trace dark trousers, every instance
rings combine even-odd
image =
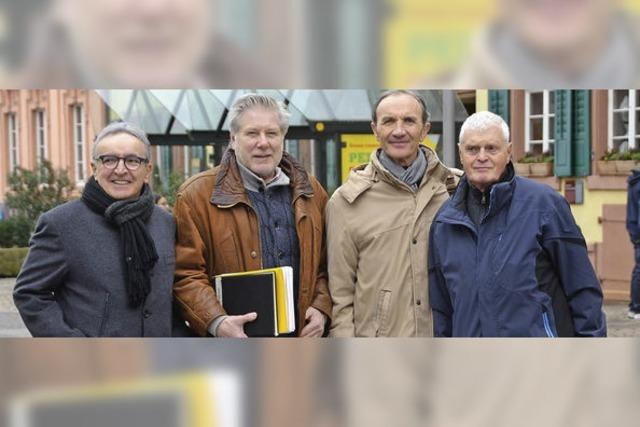
[[[629,309],[635,312],[640,313],[640,241],[634,242],[635,266],[632,273],[631,282],[631,301],[629,305]]]

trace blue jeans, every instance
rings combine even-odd
[[[632,273],[631,282],[631,301],[629,305],[629,309],[635,312],[640,313],[640,241],[634,242],[635,266]]]

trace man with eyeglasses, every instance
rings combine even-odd
[[[509,128],[501,117],[486,111],[473,114],[462,125],[459,145],[460,159],[465,173],[453,197],[442,206],[431,227],[429,242],[429,296],[433,313],[435,336],[474,337],[554,337],[562,336],[606,337],[606,322],[602,307],[602,290],[589,260],[584,238],[573,217],[567,201],[550,187],[516,175],[511,161],[512,145],[509,141]]]
[[[14,300],[25,324],[33,336],[65,337],[70,336],[170,336],[172,332],[172,286],[175,263],[174,243],[175,225],[171,215],[155,205],[148,181],[152,173],[150,142],[143,131],[126,122],[114,122],[105,127],[95,138],[92,151],[92,175],[85,185],[81,199],[63,204],[43,214],[40,218],[30,242],[29,252],[17,279],[14,291]],[[180,324],[176,320],[174,331],[180,331]]]

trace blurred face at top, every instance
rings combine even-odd
[[[131,87],[165,87],[192,86],[206,54],[211,34],[211,2],[205,0],[57,0],[56,14],[68,35],[75,61],[90,78],[101,79],[115,85]]]
[[[96,157],[92,164],[95,179],[103,190],[110,196],[117,200],[133,199],[140,195],[143,185],[148,182],[153,168],[147,156],[145,144],[134,136],[127,133],[117,133],[108,135],[99,141],[96,147]],[[114,168],[112,164],[114,156],[118,158]]]
[[[567,56],[584,56],[587,51],[598,56],[605,43],[619,0],[499,0],[499,4],[503,22],[517,34],[524,43],[548,60],[563,63],[567,62]]]
[[[413,96],[406,94],[393,94],[383,99],[379,104],[376,110],[376,121],[371,123],[372,130],[383,151],[396,163],[404,167],[411,165],[418,155],[419,145],[425,138],[430,128],[430,123],[424,122],[422,118],[423,112],[420,104]]]
[[[236,131],[231,130],[231,146],[234,150],[238,161],[247,168],[267,182],[275,177],[277,166],[283,157],[284,135],[277,110],[260,106],[254,106],[246,110],[238,116],[238,125]]]
[[[507,142],[500,126],[496,124],[485,128],[469,129],[465,131],[463,138],[459,145],[460,158],[467,179],[474,187],[483,192],[490,186],[499,181],[506,168],[511,156],[512,144]]]

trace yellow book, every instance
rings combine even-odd
[[[276,279],[276,295],[277,317],[278,331],[280,334],[293,332],[295,329],[295,312],[293,300],[293,276],[292,267],[280,267],[264,270],[274,272]]]

